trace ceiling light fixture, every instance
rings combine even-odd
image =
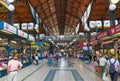
[[[15,1],[13,0],[6,0],[10,3],[13,3]]]
[[[110,4],[109,7],[110,10],[112,11],[116,9],[116,5],[114,4]]]
[[[39,26],[38,24],[35,24],[35,28],[36,30],[40,27]]]
[[[113,4],[117,4],[120,0],[111,0],[112,5]]]
[[[15,9],[14,5],[10,4],[8,7],[9,10],[12,11]]]

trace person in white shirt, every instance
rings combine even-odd
[[[120,66],[120,64],[119,61],[116,59],[116,55],[114,54],[114,55],[113,54],[111,59],[107,61],[107,68],[109,72],[109,67],[110,67],[110,61],[111,63],[114,63],[114,66],[115,66],[115,72],[114,73],[110,73],[110,77],[112,81],[117,81],[119,75],[119,73],[118,71]],[[115,62],[115,63],[114,62]]]
[[[105,67],[107,62],[106,58],[102,55],[99,60],[100,72],[100,76],[102,77],[105,70]]]
[[[35,55],[36,65],[38,65],[38,62],[39,58],[37,54]]]

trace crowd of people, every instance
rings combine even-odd
[[[109,74],[111,79],[111,81],[117,81],[118,79],[120,67],[120,64],[118,59],[115,54],[108,55],[104,55],[104,53],[102,56],[102,54],[98,56],[96,55],[90,55],[89,58],[89,63],[92,64],[90,63],[94,64],[96,72],[98,72],[101,77],[103,78],[104,74],[105,73]],[[113,65],[112,68],[111,70],[111,65]],[[112,71],[115,69],[115,70],[113,73]],[[105,81],[107,81],[106,79]],[[108,81],[110,81],[109,79]]]
[[[110,74],[111,81],[117,81],[119,74],[120,68],[120,64],[118,60],[119,59],[117,59],[115,54],[112,54],[108,56],[109,55],[106,55],[102,54],[98,56],[96,55],[89,55],[89,63],[93,63],[95,67],[96,72],[98,72],[99,69],[99,73],[101,77],[103,77],[105,72],[108,74]],[[8,63],[7,69],[8,75],[8,81],[17,81],[17,77],[18,71],[22,68],[23,64],[22,64],[19,56],[17,55],[13,56],[15,57],[10,57]],[[45,54],[44,57],[49,61],[47,62],[48,66],[50,66],[55,62],[57,62],[62,59],[60,58],[63,57],[68,58],[69,61],[69,58],[73,57],[74,59],[74,57],[78,59],[82,58],[81,57],[81,54],[78,54],[75,56],[69,53],[65,53],[57,52],[53,54],[49,53]],[[32,54],[33,65],[34,64],[38,65],[39,56],[38,55],[34,53],[35,54]],[[111,68],[112,66],[112,70]]]

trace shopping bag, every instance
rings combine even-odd
[[[34,64],[38,63],[34,60],[33,63]]]
[[[102,79],[105,81],[110,81],[109,76],[107,72],[104,72],[103,75]]]
[[[97,72],[100,73],[100,66],[97,67]]]

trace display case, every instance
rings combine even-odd
[[[5,48],[4,47],[0,47],[0,70],[3,70],[7,68],[7,60],[8,60],[7,56],[7,52]]]
[[[8,61],[7,55],[7,51],[5,47],[0,47],[0,77],[2,77],[6,75],[7,73],[7,59]]]

